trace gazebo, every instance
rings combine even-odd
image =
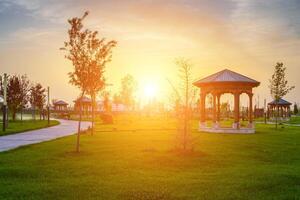
[[[272,101],[273,102],[268,103],[268,108],[267,112],[268,118],[274,119],[276,117],[277,107],[279,112],[278,114],[278,117],[282,119],[286,119],[290,118],[290,106],[293,104],[281,98],[276,103],[276,100]]]
[[[58,111],[58,112],[62,111],[66,111],[67,109],[68,103],[62,100],[57,100],[59,101],[56,101],[53,103],[54,111]]]
[[[80,102],[81,104],[81,105],[83,113],[87,113],[91,112],[92,108],[92,100],[89,98],[85,96],[84,95],[81,99],[81,97],[77,98],[74,102],[74,110],[76,111],[80,111]]]
[[[200,98],[200,118],[199,131],[211,132],[222,133],[254,133],[255,129],[253,123],[253,103],[252,101],[253,93],[252,89],[260,85],[260,82],[257,81],[240,74],[227,69],[226,69],[219,72],[199,80],[193,83],[193,84],[201,89]],[[222,128],[220,125],[220,100],[221,96],[226,93],[230,93],[234,95],[234,122],[231,128]],[[241,128],[240,123],[240,94],[246,93],[249,97],[248,119],[249,123],[247,128]],[[206,127],[206,105],[205,101],[208,94],[211,94],[213,98],[213,108],[212,127]]]

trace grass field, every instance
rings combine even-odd
[[[288,122],[290,124],[300,124],[300,116],[295,116],[291,118]]]
[[[74,153],[75,145],[75,136],[68,137],[49,142],[24,147],[0,154],[0,199],[126,199],[168,199],[172,200],[187,199],[209,199],[213,200],[224,199],[300,199],[300,127],[285,127],[277,130],[271,125],[257,125],[257,133],[248,135],[218,134],[209,134],[193,131],[194,152],[186,154],[174,150],[175,124],[173,120],[162,118],[128,117],[119,117],[114,125],[108,125],[96,124],[96,132],[94,136],[86,134],[81,137],[81,154]],[[197,122],[193,126],[196,130]]]
[[[31,130],[39,129],[43,128],[48,127],[48,123],[47,120],[24,120],[22,121],[18,120],[16,121],[9,121],[8,126],[5,132],[3,132],[2,128],[2,124],[0,124],[0,136],[12,134],[18,133]],[[51,120],[50,122],[50,126],[58,125],[59,123],[59,122],[55,120]]]

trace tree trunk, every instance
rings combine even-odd
[[[95,99],[95,95],[91,95],[92,103],[92,122],[91,135],[95,134],[94,133],[94,128],[95,114],[95,102],[96,104]]]
[[[188,76],[186,73],[185,88],[185,103],[184,120],[184,127],[183,148],[185,152],[187,148],[187,142],[188,126],[188,106],[189,94],[188,96],[189,89],[188,80]]]
[[[21,117],[21,121],[23,121],[23,107],[21,107],[21,114],[20,112]]]
[[[35,104],[33,107],[33,120],[36,120],[36,113]]]
[[[15,121],[16,117],[16,110],[14,109],[12,109],[12,120]]]
[[[276,126],[275,124],[277,130],[278,127],[278,119],[279,111],[279,107],[277,103],[276,104],[276,111],[275,122]]]
[[[82,99],[84,95],[84,92],[82,92],[79,103],[79,117],[78,128],[77,137],[76,148],[76,152],[79,153],[80,136],[81,127],[82,115]]]

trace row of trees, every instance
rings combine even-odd
[[[40,114],[40,119],[46,101],[46,97],[45,90],[40,83],[35,83],[35,84],[30,81],[26,75],[12,75],[8,77],[7,86],[6,91],[7,89],[7,100],[8,108],[12,115],[12,119],[16,121],[16,115],[19,111],[21,114],[21,121],[23,118],[23,112],[24,108],[27,108],[30,104],[34,113],[34,120],[35,118],[35,110],[38,110]],[[0,76],[0,95],[3,95],[4,87],[3,80],[3,76]]]
[[[113,95],[112,100],[116,105],[122,104],[126,106],[128,110],[134,110],[136,103],[137,103],[135,94],[137,90],[137,82],[132,75],[128,74],[121,79],[121,86],[119,91]],[[109,91],[105,90],[103,91],[102,91],[101,95],[104,101],[103,105],[105,111],[109,111],[110,109],[110,103],[109,105],[111,94]]]

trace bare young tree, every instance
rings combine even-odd
[[[92,31],[88,29],[84,29],[83,20],[88,16],[88,12],[85,12],[83,16],[79,18],[75,17],[67,21],[71,27],[68,31],[69,40],[64,43],[64,47],[60,49],[67,51],[65,58],[71,61],[75,70],[69,73],[69,82],[77,87],[81,90],[80,99],[86,94],[90,95],[92,100],[92,129],[93,131],[94,123],[95,99],[98,92],[104,89],[105,85],[105,81],[104,74],[106,64],[111,61],[112,48],[116,46],[116,41],[112,40],[107,42],[104,38],[98,39],[98,31]],[[79,102],[80,111],[79,112],[79,118],[76,151],[79,152],[80,126],[81,126],[82,114],[81,102]]]
[[[188,151],[193,149],[192,139],[191,134],[191,128],[192,110],[192,106],[195,102],[195,90],[192,85],[192,65],[189,60],[182,58],[178,58],[175,63],[179,70],[179,82],[177,86],[173,85],[169,80],[169,82],[174,92],[176,98],[174,98],[175,102],[176,117],[178,118],[178,137],[179,147],[184,151]]]
[[[278,124],[278,118],[279,108],[278,104],[280,99],[282,98],[287,94],[293,89],[296,87],[292,86],[288,86],[288,82],[286,79],[286,67],[283,66],[283,63],[277,63],[275,67],[275,70],[272,76],[272,78],[268,81],[270,81],[270,85],[269,86],[271,95],[274,100],[275,100],[276,104],[276,128],[277,130]]]

